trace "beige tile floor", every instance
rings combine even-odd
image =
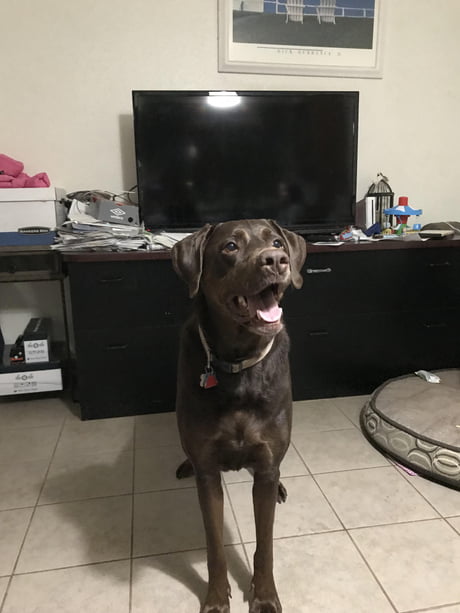
[[[150,613],[158,611],[197,613],[206,588],[205,543],[193,480],[177,481],[173,474],[182,457],[173,414],[165,414],[81,422],[62,399],[0,401],[0,613]],[[400,471],[366,442],[357,425],[363,397],[296,402],[292,444],[282,466],[283,481],[289,492],[287,504],[278,506],[275,528],[275,574],[285,613],[389,613],[393,612],[460,613],[460,493]],[[232,611],[238,613],[249,610],[247,601],[254,542],[250,474],[245,471],[224,474],[225,502],[225,538],[233,596]]]

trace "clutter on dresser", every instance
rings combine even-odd
[[[68,209],[66,220],[58,230],[57,239],[52,248],[59,250],[116,250],[125,251],[141,249],[147,245],[139,219],[138,205],[129,197],[132,192],[125,192],[118,194],[105,191],[85,190],[66,194],[65,203]]]
[[[67,219],[58,230],[57,242],[51,248],[62,251],[90,250],[95,251],[126,251],[171,249],[174,243],[185,237],[185,233],[170,233],[163,231],[154,232],[146,231],[140,220],[138,206],[133,200],[131,195],[135,192],[135,187],[130,190],[119,194],[102,191],[80,191],[67,194],[66,201],[68,209]]]

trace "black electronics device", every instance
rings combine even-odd
[[[10,347],[9,358],[11,364],[21,363],[25,361],[24,342],[23,333],[16,338],[15,344]]]
[[[354,92],[266,91],[211,92],[201,91],[133,91],[134,122],[139,201],[143,220],[147,229],[193,230],[208,222],[214,223],[231,219],[268,217],[276,220],[284,226],[305,234],[324,234],[336,232],[353,223],[355,216],[359,93]]]

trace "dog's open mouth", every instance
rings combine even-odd
[[[280,299],[278,286],[274,284],[267,287],[257,294],[246,296],[239,295],[234,297],[232,302],[238,316],[246,320],[257,321],[263,324],[275,324],[279,323],[283,311],[279,304]]]

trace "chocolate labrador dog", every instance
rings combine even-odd
[[[228,613],[230,592],[223,542],[223,493],[220,472],[248,468],[254,476],[253,498],[257,544],[254,559],[253,587],[249,613],[278,613],[282,612],[273,577],[273,526],[276,502],[285,500],[287,494],[280,481],[280,464],[289,446],[292,416],[292,399],[288,357],[289,339],[283,324],[279,302],[290,283],[298,290],[303,282],[300,272],[306,256],[306,243],[301,237],[280,227],[273,221],[261,219],[225,222],[215,226],[207,225],[176,244],[172,251],[173,265],[179,276],[188,284],[190,297],[195,298],[193,313],[183,327],[178,367],[177,418],[181,440],[187,459],[177,470],[178,478],[195,475],[206,535],[209,579],[208,593],[200,613]]]

